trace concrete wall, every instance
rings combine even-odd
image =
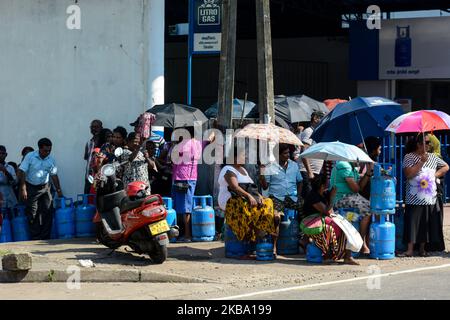
[[[83,191],[85,163],[83,159],[84,145],[90,137],[89,128],[90,121],[95,118],[101,119],[106,127],[111,129],[118,125],[122,125],[131,130],[128,124],[146,109],[147,103],[152,100],[147,88],[152,86],[152,79],[147,78],[148,64],[151,57],[147,49],[152,43],[151,35],[146,31],[149,27],[147,21],[149,0],[90,0],[77,2],[81,9],[81,30],[67,30],[66,21],[69,16],[66,12],[67,7],[74,4],[74,0],[1,0],[0,5],[0,39],[1,46],[0,63],[0,106],[2,113],[0,120],[0,144],[5,144],[10,155],[7,160],[19,162],[21,149],[27,145],[37,148],[38,139],[45,136],[53,141],[53,155],[56,159],[64,195],[72,197]],[[162,23],[164,23],[164,14],[160,14]],[[163,70],[163,59],[159,64]]]

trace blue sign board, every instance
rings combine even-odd
[[[222,12],[222,0],[190,0],[190,17],[189,22],[190,26],[189,39],[190,54],[219,54],[221,49],[221,34]]]

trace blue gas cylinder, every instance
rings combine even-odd
[[[317,247],[314,243],[309,243],[307,246],[306,260],[311,263],[322,263],[323,259],[322,254],[322,250]]]
[[[22,205],[17,205],[13,210],[12,226],[12,230],[13,236],[14,241],[26,241],[30,240],[29,229],[29,224],[28,219],[25,213],[25,211],[26,207]]]
[[[167,215],[166,219],[169,226],[173,226],[177,225],[177,214],[175,210],[173,208],[173,202],[172,198],[168,197],[162,197],[163,200],[167,211]],[[169,240],[173,243],[177,240],[176,238],[173,238]]]
[[[225,236],[224,240],[225,242],[225,257],[230,258],[238,258],[238,259],[248,254],[249,248],[249,243],[246,241],[239,241],[234,233],[228,224],[224,224],[224,228]]]
[[[269,261],[274,259],[273,252],[273,241],[271,236],[265,236],[265,237],[257,241],[256,246],[256,260],[263,261]]]
[[[8,208],[0,208],[0,213],[2,216],[2,220],[3,220],[1,228],[0,237],[0,243],[11,242],[13,241],[12,229],[11,225],[10,214],[10,209]]]
[[[215,236],[215,213],[213,207],[213,200],[211,196],[194,196],[193,203],[193,210],[191,215],[192,229],[192,241],[213,241]]]
[[[382,164],[375,164],[374,171],[374,175],[371,180],[370,207],[372,213],[381,214],[394,214],[396,205],[396,180],[393,176],[386,174],[382,174]],[[393,164],[389,166],[393,168]],[[394,170],[392,168],[392,173]]]
[[[284,216],[282,216],[282,221],[284,221],[293,220],[297,218],[297,211],[294,209],[287,209],[287,207],[284,211]]]
[[[71,198],[55,198],[55,205],[56,211],[55,216],[57,233],[58,239],[70,239],[74,237],[75,233],[75,225],[73,199]]]
[[[375,218],[376,215],[372,215],[372,222],[370,227],[369,236],[369,247],[371,252],[370,254],[371,258],[384,260],[395,259],[395,224],[389,221],[390,215],[379,215],[380,220],[378,223]]]
[[[96,233],[96,229],[95,225],[92,220],[96,212],[96,206],[88,203],[88,197],[95,198],[95,194],[78,194],[77,199],[78,205],[75,210],[75,231],[76,237],[93,237]]]
[[[279,229],[279,236],[277,242],[277,253],[283,255],[293,255],[299,253],[299,225],[297,219],[289,219],[286,221],[281,221]]]

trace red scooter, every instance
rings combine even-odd
[[[168,256],[167,247],[170,238],[178,236],[177,226],[169,227],[166,220],[167,212],[160,194],[146,196],[145,191],[148,186],[141,181],[130,183],[125,192],[123,184],[116,176],[116,170],[125,163],[114,163],[104,165],[95,179],[97,198],[97,211],[93,219],[97,227],[97,238],[100,243],[112,249],[116,249],[123,245],[130,246],[137,254],[148,254],[152,262],[159,264],[164,262]],[[120,155],[122,150],[115,151],[116,156]]]

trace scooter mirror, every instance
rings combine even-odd
[[[89,183],[92,184],[94,183],[94,177],[90,175],[89,174],[88,179]]]
[[[120,147],[119,147],[115,149],[114,153],[116,157],[120,157],[123,153],[123,149]]]

